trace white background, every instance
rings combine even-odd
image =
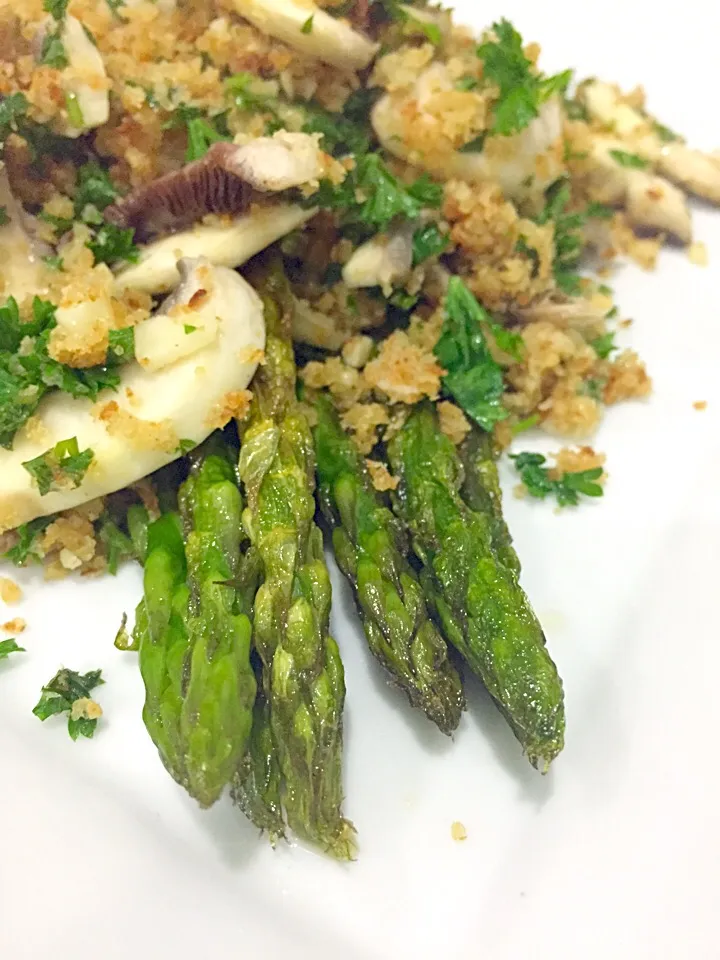
[[[111,644],[122,612],[134,609],[140,573],[126,569],[118,579],[44,586],[28,575],[27,603],[0,616],[24,615],[31,625],[22,639],[29,652],[0,665],[0,956],[5,960],[74,960],[78,957],[230,960],[242,956],[362,960],[430,957],[676,960],[720,958],[716,908],[720,870],[718,741],[720,485],[720,213],[697,208],[696,235],[710,247],[710,268],[693,267],[681,253],[664,253],[656,275],[627,266],[614,281],[623,312],[636,321],[619,339],[640,349],[656,382],[653,400],[611,409],[594,444],[607,454],[611,477],[603,501],[557,516],[550,506],[507,499],[506,510],[524,566],[524,583],[543,622],[567,688],[568,746],[545,779],[527,766],[512,736],[476,684],[469,683],[470,708],[453,743],[445,740],[388,688],[366,649],[338,577],[333,622],[348,673],[346,811],[359,828],[359,861],[344,868],[300,848],[269,849],[227,802],[201,814],[163,771],[140,720],[142,692],[134,655],[116,652]],[[647,3],[467,3],[457,7],[479,26],[505,15],[541,46],[547,72],[570,66],[630,85],[645,83],[651,110],[699,146],[720,148],[717,49],[720,27],[719,6],[690,1],[665,13]],[[102,666],[108,683],[97,692],[107,714],[95,740],[72,743],[59,720],[41,725],[30,712],[42,685],[62,663],[79,671]],[[469,839],[457,844],[449,834],[454,820],[464,823]],[[695,400],[710,401],[705,413],[692,409]]]

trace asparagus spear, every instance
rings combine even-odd
[[[492,547],[493,518],[470,507],[461,496],[462,468],[452,443],[441,433],[434,411],[426,406],[416,409],[389,446],[390,461],[400,483],[394,505],[411,530],[414,547],[424,567],[422,581],[442,623],[445,633],[480,677],[506,717],[533,765],[546,770],[563,745],[565,723],[562,684],[546,648],[544,634],[513,572],[498,559]]]
[[[270,724],[283,781],[282,798],[289,826],[298,834],[320,845],[338,859],[350,859],[354,846],[354,828],[342,815],[342,713],[345,693],[343,670],[337,646],[328,633],[331,589],[323,554],[321,533],[314,523],[314,464],[312,435],[295,397],[296,374],[289,327],[290,315],[284,307],[283,277],[263,275],[260,285],[265,294],[266,358],[254,382],[254,398],[248,425],[243,431],[239,468],[249,502],[243,520],[262,562],[263,581],[254,600],[254,642],[263,664],[263,687],[269,703]]]
[[[273,845],[279,837],[284,836],[284,826],[281,803],[281,776],[270,722],[270,706],[260,688],[254,706],[252,729],[248,748],[233,779],[231,794],[234,801],[253,824],[268,834]]]
[[[142,717],[168,771],[203,806],[214,804],[233,775],[243,755],[250,731],[256,684],[250,661],[250,621],[244,613],[237,613],[238,599],[228,581],[237,574],[240,554],[242,501],[234,477],[232,463],[225,457],[212,453],[201,456],[179,494],[186,534],[184,543],[180,518],[175,514],[166,514],[149,527],[144,579],[144,601],[139,612],[137,632],[140,640],[140,666],[147,694]]]
[[[362,459],[352,441],[342,428],[328,396],[319,396],[315,403],[317,418],[314,434],[321,507],[332,530],[333,545],[338,564],[352,585],[370,649],[394,680],[404,689],[413,705],[417,706],[448,735],[457,727],[465,703],[461,681],[448,656],[447,646],[429,616],[420,585],[406,558],[407,548],[404,529],[375,492]]]
[[[519,558],[512,544],[512,538],[502,511],[502,499],[492,435],[474,428],[459,450],[464,470],[464,480],[461,492],[462,497],[474,511],[485,514],[490,522],[490,532],[493,548],[499,560],[518,577],[521,569]]]

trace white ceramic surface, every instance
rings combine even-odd
[[[333,621],[348,673],[346,807],[360,832],[360,859],[344,868],[300,848],[269,849],[227,802],[201,814],[164,773],[140,721],[141,687],[134,655],[116,652],[111,644],[122,612],[136,604],[140,573],[128,568],[117,579],[42,585],[32,573],[23,577],[27,600],[6,614],[27,617],[26,654],[0,665],[0,957],[4,960],[73,960],[90,955],[106,960],[228,960],[243,957],[379,960],[446,957],[537,960],[709,960],[720,956],[716,901],[720,874],[718,738],[720,481],[720,212],[697,207],[696,234],[709,245],[710,267],[700,270],[679,253],[664,252],[655,275],[626,266],[614,282],[624,314],[636,321],[618,340],[639,348],[656,381],[652,401],[611,409],[594,443],[607,454],[610,479],[604,500],[556,515],[550,506],[507,499],[506,511],[524,566],[523,580],[547,631],[567,692],[567,747],[547,778],[529,768],[512,736],[477,684],[469,684],[470,708],[453,743],[443,740],[388,687],[367,652],[338,575]],[[547,71],[574,65],[580,72],[647,86],[653,111],[700,146],[720,147],[717,55],[719,6],[692,1],[665,13],[649,3],[608,0],[600,9],[569,3],[466,3],[457,6],[478,26],[502,15],[512,18],[525,37],[542,42]],[[39,723],[30,712],[42,684],[62,664],[81,670],[102,666],[108,683],[98,691],[106,716],[95,740],[72,743],[60,722]],[[455,819],[466,825],[468,840],[457,844],[449,832]],[[533,438],[527,444],[550,450],[558,444]],[[706,412],[692,409],[696,400],[708,400]]]

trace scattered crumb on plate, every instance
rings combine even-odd
[[[24,619],[17,617],[2,624],[2,630],[11,633],[22,633],[26,628],[27,624]]]
[[[688,251],[688,257],[691,263],[698,266],[707,266],[709,261],[706,245],[702,242],[697,241],[689,246]]]
[[[0,599],[7,604],[11,604],[19,602],[22,597],[22,591],[18,584],[10,578],[4,577],[0,577]]]
[[[453,840],[460,842],[467,839],[467,832],[464,824],[458,821],[454,821],[451,826],[451,835]]]
[[[704,399],[700,401],[695,401],[692,405],[695,410],[702,411],[706,409],[708,404]]]

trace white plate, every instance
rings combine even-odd
[[[544,623],[567,690],[567,747],[546,779],[531,770],[506,726],[475,684],[470,684],[470,708],[453,743],[443,740],[389,688],[370,658],[338,576],[333,621],[348,673],[346,809],[360,830],[359,862],[342,867],[297,847],[271,850],[227,803],[201,814],[164,773],[140,722],[141,688],[134,655],[116,652],[111,643],[122,611],[133,608],[140,588],[138,571],[126,569],[118,579],[41,585],[33,574],[23,577],[27,601],[7,615],[25,614],[30,625],[23,639],[30,652],[0,666],[0,953],[3,960],[76,960],[80,956],[173,960],[255,956],[333,960],[449,957],[591,959],[606,957],[699,960],[720,956],[715,907],[720,871],[717,744],[720,661],[717,603],[720,562],[720,376],[720,213],[697,209],[696,235],[708,243],[711,266],[702,271],[678,253],[663,253],[656,275],[626,267],[616,281],[619,302],[636,323],[619,339],[640,349],[656,382],[652,402],[622,405],[610,411],[595,444],[607,454],[611,477],[604,500],[558,516],[546,505],[507,500],[506,509],[524,566],[524,583]],[[683,4],[680,18],[649,3],[606,2],[601,11],[565,1],[548,6],[519,1],[482,6],[458,2],[467,19],[510,17],[526,38],[542,42],[547,71],[567,67],[648,88],[652,110],[700,146],[719,147],[717,56],[720,12],[695,1]],[[98,693],[107,714],[95,740],[72,743],[60,722],[39,723],[30,713],[41,686],[61,663],[80,670],[102,667],[109,682]],[[468,840],[457,844],[449,832],[455,819],[466,825]],[[710,402],[705,413],[692,409],[697,399]]]

